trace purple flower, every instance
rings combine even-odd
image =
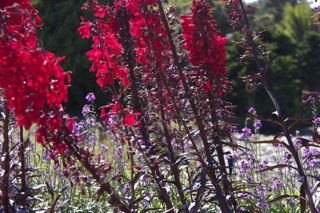
[[[246,161],[242,160],[244,161],[241,161],[241,164],[239,166],[240,170],[241,168],[243,172],[245,172],[250,168],[250,164]]]
[[[261,120],[256,120],[255,124],[254,122],[254,126],[256,129],[260,129],[262,127]]]
[[[95,99],[95,97],[93,93],[89,93],[86,97],[86,98],[88,102],[93,104]]]
[[[284,184],[280,181],[276,180],[274,181],[274,185],[270,187],[274,190],[278,188],[281,188],[283,185]]]
[[[319,125],[320,123],[320,117],[319,117],[315,119],[314,123]]]
[[[241,140],[242,138],[242,141],[245,137],[253,135],[252,134],[251,129],[250,129],[246,127],[242,129],[242,133],[243,132],[240,137]]]
[[[238,161],[236,160],[240,158],[239,157],[238,153],[235,152],[233,153],[232,154],[233,163],[234,162]]]
[[[309,161],[309,166],[312,167],[318,168],[319,166],[319,165],[316,159],[313,159]]]
[[[245,199],[249,199],[249,198],[248,194],[244,193],[240,193],[239,197]]]
[[[249,183],[253,182],[253,177],[251,176],[249,176],[247,180],[248,180]]]
[[[264,158],[263,163],[267,165],[269,163],[267,159],[265,159]]]
[[[301,147],[302,143],[300,139],[298,139],[294,141],[293,144],[296,149],[299,149]]]
[[[90,107],[90,106],[86,104],[86,106],[85,104],[82,110],[83,116],[85,116],[89,113],[91,112]]]
[[[265,165],[263,163],[259,163],[260,170],[261,169],[265,169]]]
[[[287,152],[285,152],[283,156],[284,161],[287,162],[289,161],[289,157],[292,157],[290,156],[292,155]]]
[[[87,118],[86,121],[87,124],[93,126],[95,126],[95,120],[92,118]]]
[[[255,110],[252,106],[248,111],[249,113],[253,113]]]
[[[303,148],[302,154],[303,159],[304,158],[308,157],[310,153],[310,149],[308,147],[304,149]]]
[[[145,175],[142,180],[142,182],[147,182],[148,184],[149,181],[146,175]]]
[[[123,153],[122,148],[123,147],[119,147],[117,148],[115,154],[116,152],[115,159],[117,159],[118,157],[122,158]]]
[[[130,186],[128,182],[127,184],[124,185],[124,191],[126,191],[130,190]]]
[[[103,144],[100,145],[101,150],[105,150],[103,151],[108,150],[108,147]]]

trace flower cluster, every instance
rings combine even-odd
[[[181,15],[182,23],[181,22],[185,40],[184,48],[189,50],[188,55],[190,58],[190,63],[194,65],[200,66],[200,74],[204,75],[206,74],[208,78],[204,87],[205,91],[210,91],[214,88],[219,96],[223,92],[227,92],[228,84],[224,76],[227,72],[225,65],[227,61],[224,44],[228,42],[228,38],[220,37],[221,33],[215,29],[216,25],[216,22],[213,17],[213,12],[210,12],[211,6],[204,1],[196,1],[194,0],[191,8],[192,14],[190,15]],[[197,76],[196,81],[199,80]]]
[[[69,75],[59,66],[59,62],[65,57],[58,58],[52,53],[44,53],[41,48],[37,48],[37,32],[36,28],[40,26],[41,20],[36,11],[28,1],[20,1],[6,1],[1,3],[1,11],[0,52],[0,87],[5,89],[4,93],[4,97],[8,102],[8,108],[13,109],[18,121],[18,125],[29,129],[33,122],[37,122],[41,125],[39,118],[41,117],[44,110],[44,104],[48,107],[56,107],[60,110],[62,101],[67,101],[67,87],[65,84],[65,77]],[[42,119],[41,121],[46,122]]]
[[[252,134],[252,132],[250,128],[245,127],[245,128],[242,129],[242,133],[241,134],[240,139],[243,140],[247,137],[251,136]]]
[[[119,28],[119,24],[115,20],[114,13],[110,12],[110,7],[104,5],[100,6],[96,1],[92,1],[92,4],[89,4],[82,8],[84,10],[88,10],[92,8],[95,12],[95,17],[97,17],[94,23],[89,21],[85,22],[83,17],[81,17],[82,22],[82,26],[77,29],[82,34],[82,38],[86,38],[89,39],[92,35],[94,43],[92,46],[92,50],[88,51],[87,55],[90,61],[94,61],[90,71],[98,70],[96,76],[97,78],[97,83],[102,89],[106,89],[107,84],[113,85],[115,80],[114,78],[117,77],[117,79],[122,79],[123,86],[130,86],[130,83],[127,77],[128,70],[124,67],[126,66],[121,66],[121,61],[119,58],[122,54],[122,45],[118,43],[116,38],[113,32]],[[102,19],[108,14],[108,22]]]

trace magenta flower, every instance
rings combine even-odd
[[[242,160],[244,161],[241,161],[241,164],[239,166],[240,170],[241,168],[243,172],[245,172],[250,168],[250,164],[246,161]]]
[[[88,102],[93,104],[94,103],[95,97],[93,93],[89,93],[86,97],[86,99]]]
[[[257,121],[253,124],[256,129],[260,129],[262,127],[261,120],[255,120]]]
[[[246,127],[242,129],[242,133],[243,132],[240,137],[242,140],[246,137],[253,135],[252,134],[251,129],[250,129]]]

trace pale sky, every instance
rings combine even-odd
[[[309,1],[311,0],[306,0],[311,3],[310,6],[312,8],[313,8],[320,5],[320,0],[317,1],[319,2],[315,2],[314,0]],[[258,0],[243,0],[247,3],[250,3],[255,2]]]

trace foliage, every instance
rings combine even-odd
[[[285,7],[284,8],[284,16],[282,21],[281,22],[281,26],[275,26],[280,30],[278,31],[282,31],[286,34],[291,37],[298,42],[302,41],[304,33],[312,30],[312,26],[308,25],[310,22],[310,18],[313,14],[314,13],[311,9],[308,2],[301,0],[300,3],[293,6],[289,3],[286,3]]]
[[[290,95],[294,96],[302,89],[311,88],[317,84],[311,81],[312,85],[304,86],[301,80],[309,81],[299,69],[304,65],[296,59],[309,57],[319,39],[317,34],[306,32],[302,38],[306,40],[297,44],[284,33],[276,34],[253,30],[247,14],[253,11],[252,6],[246,5],[240,0],[226,0],[224,4],[230,16],[232,29],[240,32],[233,37],[241,63],[231,63],[229,76],[232,82],[227,79],[226,38],[216,29],[217,25],[210,5],[205,1],[192,0],[191,14],[180,16],[182,23],[173,14],[175,6],[164,7],[168,2],[159,0],[119,0],[105,4],[92,0],[83,5],[82,10],[92,14],[81,18],[81,25],[77,29],[83,39],[92,39],[93,44],[86,54],[92,65],[89,71],[96,73],[96,82],[101,90],[110,94],[108,105],[101,106],[101,117],[108,129],[107,134],[111,137],[113,154],[109,153],[105,144],[99,144],[96,135],[97,121],[94,102],[96,98],[92,92],[86,96],[87,103],[82,110],[84,120],[77,123],[75,118],[65,113],[61,104],[66,101],[67,91],[66,82],[70,83],[70,77],[58,64],[64,58],[58,58],[52,53],[46,52],[40,40],[36,29],[43,22],[28,0],[12,0],[0,4],[0,42],[1,46],[0,69],[2,94],[1,99],[2,130],[3,134],[1,168],[1,207],[4,212],[46,211],[51,212],[60,211],[77,212],[81,211],[164,212],[280,212],[285,211],[318,212],[320,197],[316,192],[319,184],[318,160],[320,155],[318,130],[320,123],[317,112],[320,95],[316,92],[306,93],[302,98],[303,106],[311,105],[312,117],[308,119],[298,118],[292,108],[281,110],[282,106],[291,104]],[[252,106],[246,116],[252,118],[254,132],[249,127],[249,118],[245,118],[245,128],[241,129],[241,136],[237,137],[233,111],[234,107],[226,98],[237,99],[239,95],[232,95],[231,83],[240,87],[239,74],[248,91],[264,90],[268,96],[251,96],[248,100],[250,107],[257,101],[262,109],[272,103],[274,117],[258,115]],[[28,146],[32,146],[30,140],[23,139],[23,127],[29,131],[32,123],[36,123],[35,139],[43,147],[40,161],[28,165]],[[298,124],[313,124],[312,138],[300,137],[297,131],[295,137],[288,131]],[[266,122],[278,126],[279,130],[270,140],[259,140],[259,131]],[[261,143],[265,148],[276,147],[278,155],[275,162],[270,163],[261,157]],[[16,123],[20,128],[20,141],[14,146],[9,138]],[[77,2],[62,1],[52,5],[69,8]],[[182,31],[180,35],[176,35],[173,26],[180,24]],[[41,199],[33,195],[43,186]],[[39,164],[45,164],[45,168],[34,171]],[[275,168],[282,174],[279,178],[274,172]],[[86,203],[80,211],[79,204],[85,200]],[[231,60],[236,61],[238,56],[232,55]],[[288,78],[292,84],[287,88]],[[283,176],[291,178],[284,182]],[[285,118],[286,113],[294,116]],[[93,204],[93,198],[99,203]],[[270,61],[271,56],[276,62]]]

